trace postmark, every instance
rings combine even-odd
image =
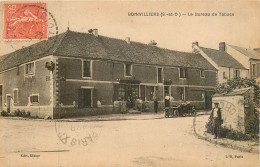
[[[100,126],[94,125],[88,122],[60,122],[56,121],[55,124],[55,129],[58,139],[59,137],[60,142],[67,146],[72,147],[85,147],[92,144],[96,142],[100,135],[101,131],[102,130]]]
[[[4,4],[4,38],[7,39],[47,39],[47,16],[46,3],[21,3],[17,4],[13,3],[15,4]]]
[[[27,53],[36,55],[45,54],[53,48],[58,40],[58,33],[59,35],[57,22],[56,20],[51,12],[47,10],[45,3],[26,3],[24,4],[4,4],[11,14],[7,15],[11,17],[5,17],[5,31],[4,38],[7,37],[6,39],[10,46],[15,50],[21,50]],[[32,45],[39,42],[45,43],[37,47],[33,47]],[[31,16],[27,18],[22,17],[24,20],[19,19],[20,14],[23,16],[27,15]],[[38,18],[34,20],[30,17]],[[10,32],[7,28],[11,28]],[[14,9],[11,12],[10,9]],[[8,13],[8,10],[4,11]]]

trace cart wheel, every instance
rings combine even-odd
[[[179,116],[179,114],[178,110],[174,110],[174,114],[175,116]]]
[[[170,117],[172,117],[173,119],[174,115],[174,111],[171,111],[170,113]]]
[[[167,112],[169,111],[165,110],[165,118],[167,118],[168,117],[169,119],[169,113]]]
[[[196,114],[196,110],[193,110],[192,115],[195,116]]]

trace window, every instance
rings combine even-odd
[[[184,87],[180,87],[177,89],[178,93],[178,100],[184,101],[185,99],[185,88]]]
[[[149,101],[153,101],[154,95],[154,86],[146,86],[146,100]]]
[[[253,78],[257,77],[257,68],[256,64],[252,64],[252,76]]]
[[[223,79],[228,79],[226,72],[223,72]]]
[[[31,95],[30,98],[30,103],[33,103],[31,104],[35,103],[39,103],[39,95]]]
[[[30,64],[26,64],[25,67],[25,74],[28,75],[33,75],[35,70],[33,69],[35,68],[34,65],[35,67],[34,63],[28,63]]]
[[[91,67],[92,69],[91,65],[91,61],[85,60],[83,62],[83,77],[91,77],[92,72]]]
[[[159,68],[158,67],[157,72],[158,83],[163,83],[162,69],[163,68]]]
[[[237,79],[240,78],[240,70],[235,70],[235,76],[233,76]]]
[[[13,96],[14,104],[18,104],[18,89],[16,88],[17,89],[13,89]]]
[[[125,76],[132,76],[132,64],[125,64]]]
[[[205,78],[205,74],[204,70],[200,70],[200,76],[201,78]]]
[[[187,78],[187,69],[185,68],[180,68],[179,71],[180,72],[179,77],[182,78]]]

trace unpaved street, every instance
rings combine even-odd
[[[63,166],[138,166],[146,167],[179,166],[208,167],[213,166],[225,166],[229,167],[238,166],[244,167],[248,165],[258,167],[258,163],[259,155],[250,153],[242,152],[212,144],[206,141],[198,139],[193,132],[193,117],[188,117],[165,119],[137,120],[111,121],[81,122],[59,122],[39,120],[11,120],[0,117],[1,130],[0,135],[1,153],[0,158],[1,166],[52,166],[56,167]]]

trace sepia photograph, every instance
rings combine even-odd
[[[0,1],[0,126],[0,167],[7,167],[212,167],[259,167],[260,58],[260,1],[214,0],[157,1],[71,1],[67,0],[55,1],[50,0],[40,1],[8,1]]]

